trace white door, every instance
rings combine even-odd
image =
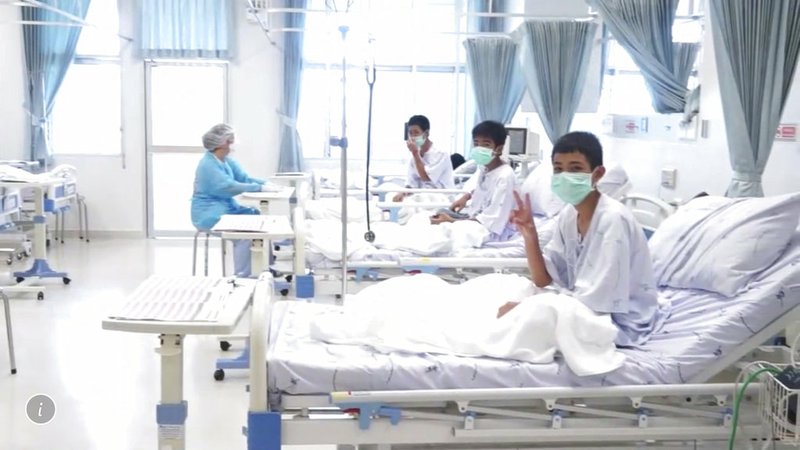
[[[204,152],[201,136],[215,124],[227,121],[227,64],[203,62],[191,63],[160,61],[151,61],[146,64],[147,162],[148,206],[148,236],[153,237],[186,236],[194,233],[190,211],[195,169]]]

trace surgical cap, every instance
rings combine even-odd
[[[224,145],[234,136],[234,131],[232,127],[226,124],[217,124],[204,134],[202,138],[204,148],[211,151]]]

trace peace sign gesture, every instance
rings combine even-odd
[[[529,194],[525,194],[525,200],[524,203],[519,193],[515,190],[513,193],[516,205],[515,209],[512,210],[510,214],[509,221],[521,232],[526,232],[534,229],[534,224],[531,203]]]

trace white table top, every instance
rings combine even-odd
[[[224,239],[281,239],[294,238],[294,232],[288,217],[275,215],[223,215],[220,220],[212,229],[212,231],[221,232]]]
[[[292,172],[290,173],[277,173],[273,175],[268,177],[268,179],[275,180],[309,180],[313,177],[310,173]]]
[[[294,187],[285,187],[283,190],[275,192],[247,192],[240,195],[244,198],[258,200],[273,200],[290,199],[294,195],[295,189]]]
[[[376,206],[381,209],[397,209],[405,207],[418,208],[449,208],[453,202],[415,202],[411,201],[407,202],[388,202],[376,202]]]
[[[256,280],[244,279],[179,276],[154,276],[147,279],[129,296],[123,306],[102,321],[103,329],[110,330],[157,334],[228,334],[233,332],[249,303],[256,285]]]

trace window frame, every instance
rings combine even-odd
[[[112,55],[80,54],[76,52],[70,64],[68,71],[72,68],[72,65],[93,66],[107,66],[111,65],[116,66],[119,74],[119,90],[118,94],[120,107],[118,112],[119,118],[119,142],[118,151],[111,153],[102,153],[85,151],[77,152],[59,152],[54,145],[52,149],[52,156],[63,158],[75,157],[110,158],[122,158],[124,162],[126,156],[124,143],[125,137],[124,111],[122,78],[122,57],[121,59],[122,46],[120,46],[116,55]],[[48,138],[52,144],[56,144],[53,140],[54,117],[51,114],[48,129]],[[119,27],[120,19],[119,12],[119,6],[115,3],[114,7],[117,17],[117,30]],[[58,93],[55,100],[58,103]],[[93,3],[90,3],[89,8],[91,8]]]

